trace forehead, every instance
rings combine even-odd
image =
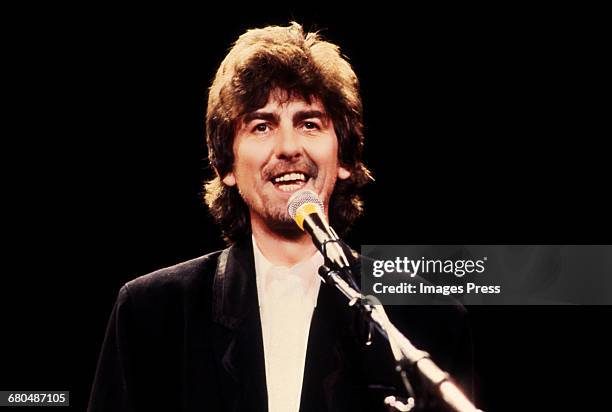
[[[273,89],[270,93],[266,102],[265,105],[253,111],[254,112],[262,111],[263,112],[272,112],[289,111],[291,112],[305,110],[316,110],[325,113],[325,108],[321,100],[315,96],[305,97],[295,93],[291,93],[282,89]]]

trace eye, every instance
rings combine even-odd
[[[253,132],[262,133],[269,131],[269,125],[266,123],[259,123],[254,126],[252,130]]]
[[[317,123],[310,121],[306,121],[303,123],[303,127],[308,130],[316,130],[320,129],[319,125]]]

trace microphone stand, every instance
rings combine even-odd
[[[409,396],[414,397],[414,391],[408,379],[408,369],[414,371],[422,380],[430,393],[434,395],[453,411],[460,412],[482,412],[473,405],[454,382],[450,379],[450,375],[439,368],[431,359],[429,354],[415,347],[391,322],[387,316],[382,305],[371,298],[362,295],[349,272],[347,276],[349,282],[345,281],[339,272],[324,265],[319,268],[319,274],[327,284],[333,285],[348,298],[350,307],[356,307],[363,316],[370,329],[375,328],[387,339],[396,362],[396,370],[399,374]]]

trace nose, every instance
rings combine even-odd
[[[303,149],[301,135],[291,126],[280,127],[275,140],[275,156],[280,159],[293,159],[301,156]]]

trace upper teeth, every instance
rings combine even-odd
[[[290,173],[274,178],[274,182],[288,181],[299,180],[305,181],[305,175],[301,173]]]

